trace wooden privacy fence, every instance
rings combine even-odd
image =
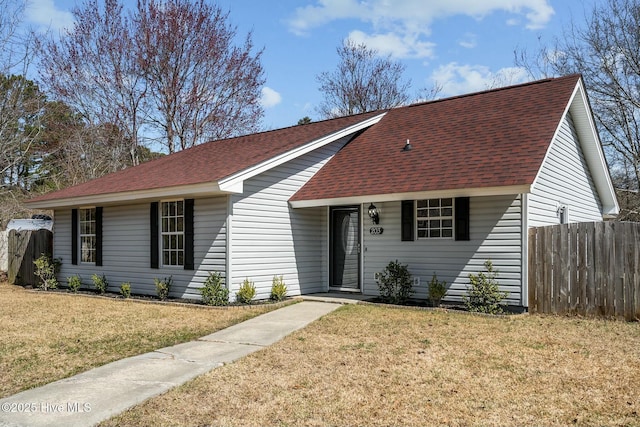
[[[8,232],[0,230],[0,271],[5,273],[8,269],[8,244],[7,240],[8,236]]]
[[[23,231],[10,230],[8,237],[8,280],[10,284],[27,285],[36,285],[38,280],[35,274],[35,268],[34,261],[44,254],[52,256],[53,233],[49,230]]]
[[[528,274],[529,308],[530,313],[575,314],[581,315],[623,318],[627,320],[640,320],[640,223],[624,222],[595,222],[593,223],[576,223],[533,228],[529,229],[529,270]]]

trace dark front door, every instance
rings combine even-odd
[[[349,207],[336,207],[330,209],[330,287],[348,290],[360,290],[360,206],[351,206]]]

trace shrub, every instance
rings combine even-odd
[[[432,306],[436,307],[440,305],[441,300],[443,299],[447,292],[446,285],[446,281],[439,281],[436,276],[435,271],[429,284],[429,299],[432,305]]]
[[[80,276],[76,274],[76,275],[67,278],[69,291],[73,293],[77,293],[79,289],[80,289],[82,285]]]
[[[499,314],[503,312],[501,301],[507,297],[508,293],[500,290],[496,278],[499,272],[494,269],[491,260],[488,260],[484,263],[487,273],[481,272],[477,275],[471,273],[469,277],[471,284],[467,289],[469,295],[463,295],[463,301],[468,310],[472,312],[477,312],[493,314]]]
[[[120,293],[125,299],[130,297],[131,295],[131,286],[129,282],[125,282],[120,285]]]
[[[42,254],[39,258],[34,261],[34,264],[36,268],[35,275],[40,279],[36,287],[45,290],[58,288],[58,282],[55,274],[58,273],[60,265],[61,264],[59,259],[52,260],[48,255]]]
[[[199,291],[202,295],[203,302],[207,305],[218,306],[225,306],[229,304],[229,290],[224,285],[221,273],[217,272],[215,273],[210,273],[204,284],[203,288],[200,288]]]
[[[251,300],[255,297],[256,289],[254,283],[247,278],[246,278],[240,287],[238,292],[236,294],[236,300],[243,304],[250,304]]]
[[[389,263],[383,272],[378,273],[378,286],[381,299],[385,302],[395,304],[402,304],[406,303],[413,293],[412,284],[412,278],[406,266],[401,264],[397,260]]]
[[[108,282],[105,275],[104,274],[100,276],[96,274],[92,274],[92,280],[95,288],[98,293],[102,294],[106,293],[108,286]]]
[[[287,292],[287,288],[282,275],[280,276],[274,276],[273,278],[270,299],[274,301],[282,301],[286,298]]]
[[[162,280],[154,277],[154,281],[157,295],[160,300],[166,300],[170,292],[173,282],[172,275],[167,278],[166,277]]]

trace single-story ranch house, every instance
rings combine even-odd
[[[210,142],[81,184],[32,199],[29,207],[54,210],[54,256],[62,260],[60,281],[78,273],[88,286],[92,274],[105,274],[113,290],[128,280],[134,293],[155,294],[154,278],[174,277],[173,297],[196,298],[209,272],[221,272],[233,296],[246,277],[255,283],[259,298],[268,298],[274,276],[283,275],[290,295],[340,290],[377,295],[376,275],[393,259],[407,265],[414,278],[415,297],[427,298],[427,286],[434,273],[448,284],[448,300],[459,300],[469,284],[469,274],[484,271],[483,263],[490,258],[499,272],[498,280],[511,305],[527,307],[527,228],[567,222],[599,221],[617,215],[618,205],[581,76],[571,75],[462,96]]]

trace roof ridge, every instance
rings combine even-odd
[[[288,126],[278,128],[270,129],[229,137],[219,139],[215,139],[198,144],[188,148],[186,150],[199,146],[207,144],[212,143],[231,140],[240,138],[248,136],[253,136],[282,131],[288,129],[295,128],[301,126],[306,126],[329,122],[330,121],[343,119],[348,118],[353,118],[359,116],[368,115],[372,115],[376,113],[380,114],[388,110],[375,110],[359,113],[325,119],[314,121],[308,123],[300,124],[296,124]]]
[[[480,91],[462,94],[431,100],[419,102],[396,108],[406,108],[413,107],[459,99],[467,98],[480,95],[514,89],[523,87],[536,85],[555,81],[581,77],[582,74],[576,73],[566,75],[557,77],[548,77],[541,79],[499,87],[487,89]]]

